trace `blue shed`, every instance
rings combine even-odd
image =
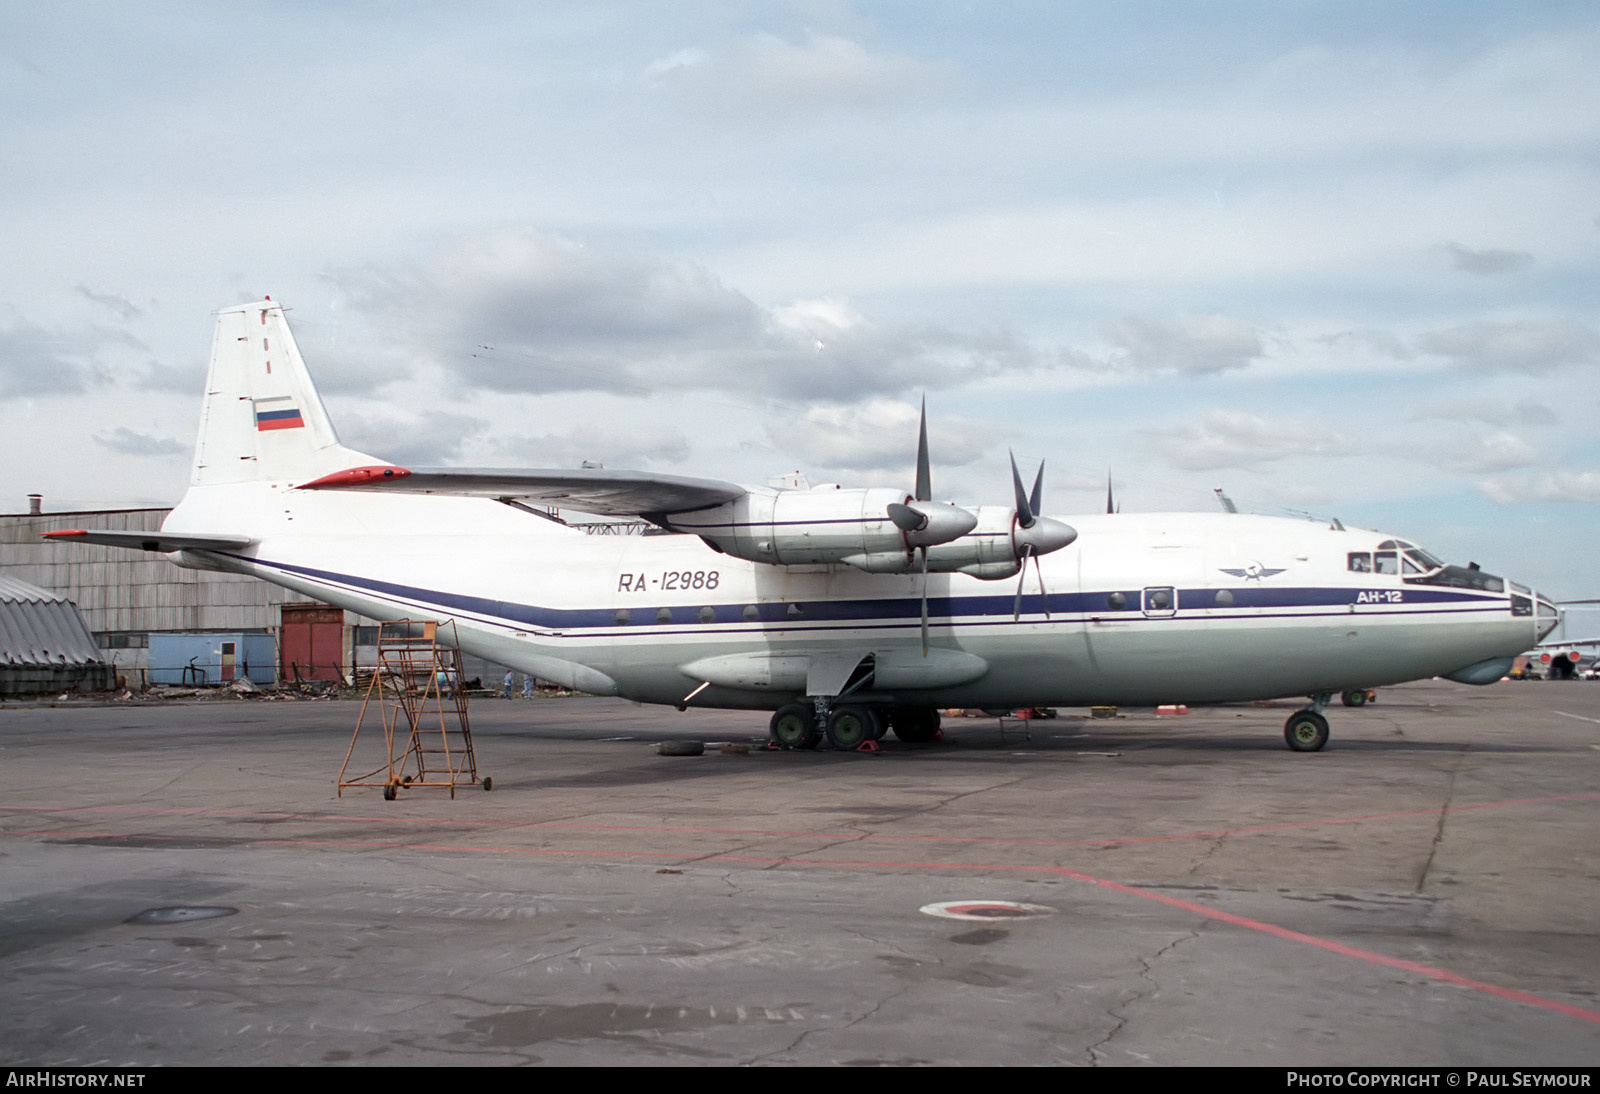
[[[156,684],[202,686],[223,686],[243,676],[256,684],[273,684],[276,678],[276,642],[271,634],[237,632],[233,633],[208,632],[204,633],[151,633],[149,637],[148,676],[150,682]]]

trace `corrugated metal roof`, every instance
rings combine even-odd
[[[0,574],[0,665],[78,665],[104,663],[104,658],[78,611],[67,597]]]

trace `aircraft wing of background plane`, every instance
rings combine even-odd
[[[250,546],[255,541],[245,536],[180,534],[165,532],[68,529],[42,533],[43,538],[167,553],[183,550],[235,550]]]
[[[300,485],[302,489],[354,490],[512,498],[558,506],[600,515],[649,517],[656,514],[689,512],[735,501],[747,493],[746,488],[729,482],[644,472],[597,469],[535,469],[405,468],[389,465],[374,465],[340,471]]]

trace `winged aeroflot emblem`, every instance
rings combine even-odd
[[[1265,567],[1258,561],[1253,561],[1248,567],[1239,569],[1231,568],[1219,568],[1221,572],[1240,578],[1258,582],[1265,578],[1269,578],[1286,571],[1285,568],[1273,568]]]

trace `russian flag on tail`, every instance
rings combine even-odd
[[[292,397],[282,396],[273,398],[253,400],[256,429],[260,431],[303,428],[305,424],[300,411]]]

